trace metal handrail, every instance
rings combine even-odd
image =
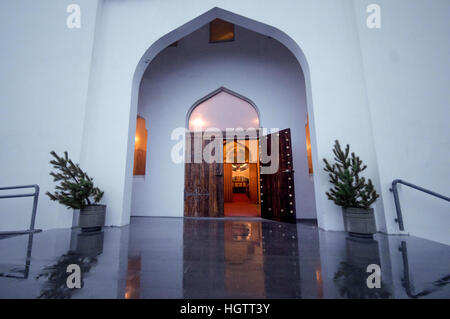
[[[398,194],[397,185],[399,183],[410,187],[417,190],[424,192],[428,194],[450,202],[450,198],[432,191],[413,184],[404,181],[400,179],[397,179],[392,182],[392,186],[390,189],[391,192],[393,192],[394,198],[395,208],[396,206],[397,217],[395,220],[399,225],[400,230],[404,232],[404,226],[401,208]]]
[[[18,234],[33,233],[43,231],[39,229],[35,229],[35,223],[37,207],[40,187],[37,185],[24,185],[22,186],[0,187],[0,191],[5,190],[21,189],[30,188],[34,188],[34,193],[17,194],[9,195],[4,195],[0,196],[0,199],[16,198],[29,197],[34,197],[32,211],[32,213],[29,230],[11,231],[6,231],[0,232],[0,235],[11,235]]]

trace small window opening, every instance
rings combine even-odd
[[[308,161],[309,174],[313,174],[312,158],[311,147],[310,135],[309,122],[309,118],[307,115],[307,122],[305,126],[306,136],[306,137],[307,157]]]
[[[210,42],[213,43],[232,41],[234,41],[235,37],[235,35],[234,24],[218,19],[214,19],[210,24]]]
[[[145,175],[146,169],[146,163],[147,141],[147,130],[145,124],[145,118],[138,116],[137,119],[136,128],[135,143],[134,162],[133,175],[137,176],[141,175]]]

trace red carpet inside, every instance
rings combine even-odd
[[[250,201],[246,194],[232,194],[232,202],[228,202],[224,203],[224,217],[259,217],[260,215],[258,208],[258,205],[250,203]]]

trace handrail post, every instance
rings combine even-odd
[[[397,179],[392,182],[392,186],[390,189],[391,193],[392,191],[394,196],[394,201],[396,209],[397,216],[398,217],[394,220],[399,223],[399,227],[402,232],[404,230],[404,226],[400,204],[397,187],[398,182],[399,183],[420,191],[444,200],[450,202],[450,197],[445,196],[424,188],[402,180],[401,179]]]
[[[401,180],[394,180],[392,183],[392,188],[389,190],[393,192],[395,206],[396,208],[397,217],[395,221],[398,222],[400,231],[404,231],[404,226],[401,208],[398,194],[397,185],[397,183]]]
[[[37,185],[33,185],[35,189],[33,204],[31,221],[30,224],[30,230],[34,232],[36,214],[38,201],[40,187]]]

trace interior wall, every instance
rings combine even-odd
[[[450,92],[448,88],[450,81],[450,44],[448,40],[450,27],[450,2],[446,0],[436,0],[431,3],[418,0],[402,0],[396,1],[380,0],[381,16],[381,29],[368,29],[365,24],[366,8],[372,1],[354,1],[364,67],[378,160],[381,185],[380,192],[385,199],[384,206],[389,232],[398,232],[398,224],[394,222],[396,213],[392,194],[389,189],[393,180],[399,178],[450,197],[450,140],[449,109]],[[450,244],[448,228],[450,221],[450,203],[401,185],[399,191],[406,233]]]
[[[261,126],[271,128],[291,128],[293,141],[297,214],[297,218],[316,218],[313,182],[308,173],[305,130],[306,116],[306,97],[303,73],[295,57],[281,44],[273,39],[236,26],[236,40],[232,42],[209,44],[209,28],[207,24],[199,30],[180,40],[177,47],[169,47],[158,55],[150,64],[141,83],[139,98],[138,113],[146,119],[149,131],[147,161],[147,169],[145,179],[134,179],[131,214],[139,216],[182,216],[183,208],[184,165],[172,163],[170,156],[175,142],[170,139],[173,128],[184,127],[187,111],[194,102],[220,87],[226,87],[252,100],[259,109]]]
[[[259,126],[259,117],[257,111],[251,103],[225,90],[218,92],[197,105],[196,104],[189,117],[189,130],[202,129],[217,129],[225,131],[229,128],[241,128],[248,129],[252,128],[257,129]],[[239,113],[239,117],[235,115]]]
[[[224,168],[224,174],[231,174],[232,177],[224,175],[224,181],[225,201],[231,201],[232,197],[232,191],[231,178],[237,176],[242,176],[249,179],[249,194],[250,201],[256,204],[259,203],[260,192],[259,161],[259,140],[239,140],[235,143],[234,141],[226,143],[224,146],[225,161]],[[236,144],[238,151],[242,154],[236,153],[236,159],[239,163],[243,163],[242,157],[245,156],[245,161],[249,163],[248,169],[241,171],[240,170],[232,171],[231,164],[225,164],[235,162],[235,146]]]

